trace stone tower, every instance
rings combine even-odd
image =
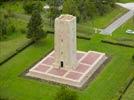
[[[54,43],[55,49],[55,57],[54,66],[58,68],[62,68],[69,69],[75,68],[77,65],[77,59],[76,55],[77,51],[76,42],[76,17],[75,17],[71,15],[61,15],[61,16],[55,19],[55,45]]]

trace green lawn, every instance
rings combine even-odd
[[[127,91],[123,97],[122,100],[134,100],[134,82],[133,82],[130,87],[129,87]]]
[[[8,40],[0,41],[0,62],[8,56],[13,52],[19,47],[24,44],[24,43],[28,41],[29,40],[25,38],[27,37],[23,34],[13,34],[12,36],[8,37]]]
[[[57,85],[53,85],[46,82],[42,82],[35,80],[29,79],[22,77],[18,76],[23,72],[50,50],[53,48],[53,35],[48,35],[47,39],[43,41],[39,44],[35,44],[26,49],[22,52],[0,67],[0,81],[1,79],[0,83],[0,96],[4,98],[9,98],[15,100],[53,100],[54,97],[56,93],[60,88],[61,87]],[[78,49],[83,51],[94,50],[104,52],[108,55],[112,57],[111,61],[107,64],[102,72],[97,76],[95,80],[91,82],[89,86],[84,90],[80,91],[78,90],[77,89],[80,100],[110,100],[114,98],[118,97],[118,93],[120,89],[124,84],[129,76],[133,71],[134,69],[134,65],[132,62],[131,57],[134,51],[134,49],[130,48],[123,47],[106,44],[100,42],[100,39],[103,37],[99,35],[95,35],[92,40],[86,40],[78,39]]]

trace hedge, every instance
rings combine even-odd
[[[15,51],[12,52],[8,55],[7,56],[4,60],[3,58],[1,62],[0,60],[0,65],[4,64],[6,62],[19,53],[28,47],[35,42],[33,41],[29,41],[27,42],[26,42],[15,50]]]
[[[81,39],[90,40],[92,38],[90,37],[85,35],[81,35],[79,34],[78,33],[77,38]],[[52,31],[47,31],[47,34],[54,34],[54,32]]]
[[[132,78],[129,78],[127,82],[125,83],[124,87],[122,87],[120,91],[119,90],[120,95],[118,99],[119,100],[121,100],[123,95],[124,95],[127,90],[134,81],[134,77],[130,77]]]
[[[114,40],[110,40],[106,39],[105,40],[101,40],[101,42],[110,44],[115,45],[117,45],[127,47],[134,48],[134,45],[132,44],[128,44],[127,42],[125,43]]]

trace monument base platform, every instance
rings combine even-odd
[[[33,77],[41,79],[58,83],[63,84],[69,85],[72,86],[79,88],[83,87],[84,85],[88,80],[94,73],[104,62],[107,58],[105,54],[105,53],[96,52],[94,51],[84,52],[78,51],[77,54],[78,66],[73,69],[70,70],[62,68],[56,68],[53,66],[54,60],[54,51],[52,52],[38,63],[27,72],[29,73],[26,73],[26,77],[27,76]]]

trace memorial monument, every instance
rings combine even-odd
[[[61,67],[63,67],[69,69],[75,68],[77,65],[77,56],[76,41],[76,17],[75,17],[71,15],[61,15],[61,16],[55,19],[55,44],[54,42],[55,50],[55,59],[54,66],[58,68]]]
[[[77,51],[76,34],[76,17],[75,17],[71,15],[62,15],[55,19],[55,25],[54,44],[54,50],[40,61],[34,66],[31,68],[29,70],[26,74],[26,76],[37,78],[49,81],[72,86],[79,88],[82,88],[84,85],[101,66],[107,58],[107,57],[104,53],[93,51],[83,52],[85,51]]]

